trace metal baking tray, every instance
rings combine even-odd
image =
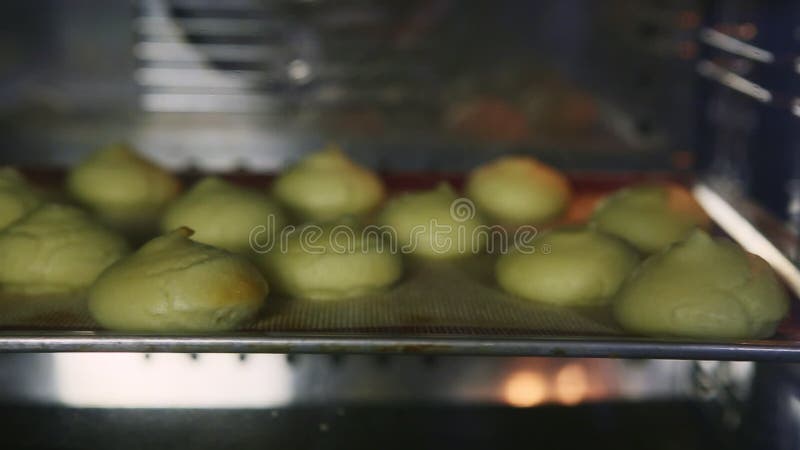
[[[522,301],[502,292],[494,284],[492,274],[493,257],[486,255],[454,263],[420,262],[410,263],[403,281],[385,294],[338,302],[318,302],[270,297],[261,317],[234,332],[207,334],[134,334],[103,331],[89,317],[83,299],[0,300],[0,352],[143,352],[406,353],[469,355],[506,355],[737,360],[800,361],[800,312],[793,301],[793,310],[772,340],[711,342],[638,338],[627,335],[614,323],[607,308],[563,308]],[[755,205],[743,200],[722,196],[705,184],[680,180],[692,186],[694,194],[718,225],[719,233],[728,235],[749,250],[762,256],[777,270],[792,293],[800,290],[800,274],[790,259],[798,249],[798,238],[782,224]],[[564,221],[578,221],[590,211],[593,201],[616,188],[645,179],[676,179],[669,174],[572,174],[577,196]],[[395,190],[430,187],[445,179],[459,187],[463,179],[457,175],[386,175],[387,184]],[[246,185],[266,186],[266,177],[237,175],[231,178]],[[32,176],[53,183],[57,176],[37,174]]]

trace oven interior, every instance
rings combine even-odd
[[[767,238],[794,268],[800,224],[799,77],[800,7],[788,1],[720,0],[607,0],[476,1],[432,0],[259,0],[15,1],[5,2],[0,19],[0,160],[48,178],[103,144],[125,141],[169,169],[190,175],[218,173],[247,177],[277,172],[330,141],[340,144],[352,158],[383,173],[463,173],[502,154],[531,155],[570,173],[611,177],[634,173],[698,179],[725,199],[745,199],[769,217]],[[82,348],[53,339],[31,340],[23,333],[0,353],[0,427],[9,448],[262,448],[275,445],[292,448],[397,448],[406,447],[517,448],[534,445],[550,448],[796,448],[800,440],[796,341],[696,349],[688,346],[588,350],[587,343],[566,341],[567,357],[544,347],[533,356],[466,345],[456,354],[401,348],[380,353],[369,340],[338,350],[295,337],[301,345],[282,353],[276,345],[148,347],[135,343]],[[746,206],[736,207],[743,216],[755,221]]]

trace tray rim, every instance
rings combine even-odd
[[[0,333],[0,351],[12,353],[37,352],[55,353],[70,352],[209,353],[298,353],[321,354],[349,353],[356,354],[409,354],[491,356],[582,357],[597,358],[708,360],[723,360],[800,362],[800,345],[787,345],[780,341],[726,341],[704,342],[623,337],[611,338],[561,337],[517,337],[511,338],[435,336],[377,336],[369,334],[349,334],[333,333],[323,334],[273,333],[261,335],[250,333],[235,333],[208,335],[154,335],[75,331],[71,332],[35,332]]]

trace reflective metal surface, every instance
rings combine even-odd
[[[74,353],[0,355],[0,417],[0,432],[6,432],[7,445],[58,448],[119,440],[103,447],[121,448],[119,442],[147,443],[148,448],[175,448],[192,443],[192,448],[220,448],[208,443],[230,442],[231,448],[250,448],[287,441],[290,448],[374,448],[380,435],[389,440],[379,448],[392,448],[409,433],[418,433],[412,441],[432,443],[435,435],[445,448],[465,437],[465,423],[482,430],[458,448],[519,448],[518,432],[553,443],[547,448],[571,448],[591,442],[593,448],[661,448],[720,448],[715,434],[720,422],[715,406],[719,390],[745,391],[751,380],[754,364],[704,361],[545,358],[312,355]],[[29,434],[30,426],[48,431],[41,436]],[[580,437],[566,438],[579,426]],[[206,430],[214,430],[215,438],[206,437]]]
[[[0,19],[9,50],[0,45],[0,130],[4,143],[0,156],[3,164],[61,166],[73,163],[92,149],[119,140],[129,141],[170,168],[277,170],[328,140],[336,140],[378,167],[399,170],[464,170],[505,152],[529,153],[568,168],[669,168],[672,152],[689,149],[691,117],[682,107],[692,100],[693,62],[680,51],[692,38],[694,24],[680,18],[697,14],[692,0],[632,5],[629,0],[613,0],[601,5],[587,0],[501,1],[460,4],[449,0],[411,1],[246,0],[231,2],[163,0],[101,2],[75,7],[53,0],[34,6],[18,0]]]
[[[291,405],[322,405],[384,404],[401,403],[498,405],[516,407],[529,407],[551,404],[570,406],[590,402],[702,398],[707,400],[715,396],[700,397],[695,390],[694,370],[692,361],[496,357],[492,358],[447,356],[287,355],[280,354],[72,353],[0,355],[0,403],[45,404],[87,408],[279,408]],[[746,385],[750,379],[749,372],[736,372],[731,382]],[[705,382],[706,389],[717,389],[717,382]]]
[[[793,341],[711,342],[691,342],[668,340],[623,338],[606,339],[588,338],[552,338],[532,337],[528,339],[502,339],[494,337],[470,338],[436,337],[383,337],[371,335],[357,336],[338,334],[327,336],[311,336],[304,334],[255,336],[251,334],[202,336],[172,336],[122,335],[109,332],[63,333],[25,333],[3,332],[0,336],[0,350],[7,352],[162,352],[325,353],[356,353],[507,356],[604,357],[617,358],[704,359],[800,362],[800,347]]]

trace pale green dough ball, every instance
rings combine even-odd
[[[279,291],[294,297],[318,300],[335,300],[363,296],[384,290],[399,280],[403,272],[402,256],[394,252],[378,231],[370,232],[344,225],[319,227],[315,225],[308,225],[288,234],[282,243],[260,257],[259,261],[268,278]]]
[[[248,253],[252,251],[250,239],[252,234],[253,238],[259,238],[258,242],[271,240],[285,226],[286,222],[284,215],[279,206],[261,193],[237,186],[215,177],[209,177],[200,181],[191,189],[171,204],[162,218],[161,223],[162,232],[167,232],[182,226],[188,227],[195,231],[192,240],[239,253]]]
[[[75,207],[55,204],[44,204],[0,232],[0,287],[6,292],[35,295],[79,292],[88,287],[105,268],[129,251],[124,239],[102,225],[95,223],[88,214]]]
[[[471,200],[458,197],[452,187],[446,184],[442,184],[436,189],[425,191],[406,193],[390,200],[379,216],[379,222],[393,233],[402,252],[430,259],[448,259],[464,257],[481,253],[485,250],[489,234],[489,228],[476,212]]]
[[[788,314],[789,302],[787,295],[766,262],[724,239],[714,239],[698,229],[686,240],[652,256],[639,267],[624,285],[614,303],[614,314],[620,324],[629,331],[643,335],[703,338],[728,338],[732,339],[765,338],[774,334],[777,324]]]
[[[70,192],[74,197],[108,223],[123,230],[136,232],[153,228],[167,203],[178,195],[181,185],[176,177],[142,157],[126,146],[114,145],[96,151],[74,168],[68,174],[67,185]]]
[[[337,147],[332,146],[305,158],[278,177],[272,187],[274,196],[293,214],[302,221],[329,222],[345,216],[362,216],[374,210],[384,198],[385,190],[382,182],[376,174],[352,161]]]
[[[549,232],[527,244],[513,249],[498,259],[495,270],[498,283],[505,291],[529,300],[568,306],[587,306],[608,304],[623,282],[638,263],[638,256],[634,249],[618,239],[590,229],[563,229]]]
[[[41,203],[41,199],[31,188],[23,177],[15,169],[8,167],[4,167],[0,169],[0,229],[4,228],[24,215],[36,207]]]
[[[658,251],[675,242],[682,240],[696,227],[709,227],[710,220],[703,210],[686,189],[678,185],[665,184],[640,186],[619,190],[601,203],[591,219],[600,230],[619,237],[634,246],[643,253],[650,254]]]
[[[475,201],[478,209],[498,224],[513,226],[528,224],[539,224],[551,221],[561,215],[568,206],[571,193],[571,189],[568,180],[556,170],[530,157],[504,157],[478,168],[471,173],[466,186],[466,194]]]
[[[88,306],[92,317],[104,327],[115,330],[172,332],[179,331],[213,331],[233,329],[255,316],[264,303],[268,290],[267,284],[255,265],[242,256],[192,241],[189,237],[192,232],[187,228],[182,228],[151,240],[130,256],[123,258],[103,272],[89,291]]]

